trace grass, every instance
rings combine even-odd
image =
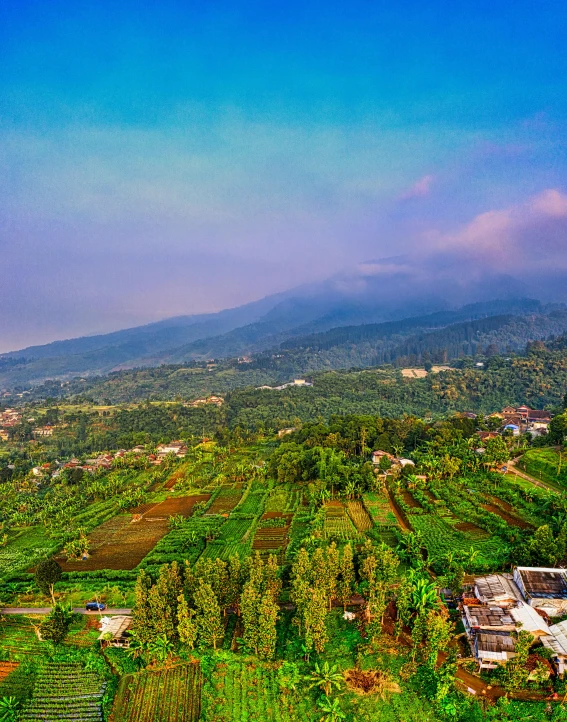
[[[535,448],[529,450],[525,453],[517,464],[518,469],[523,471],[537,479],[554,486],[567,487],[567,453],[563,451],[563,458],[560,468],[560,456],[558,451],[553,448]]]

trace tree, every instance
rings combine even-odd
[[[328,697],[324,697],[318,701],[318,706],[323,713],[324,713],[319,722],[337,722],[346,719],[346,715],[341,708],[339,699],[335,697],[332,701]]]
[[[40,624],[40,633],[42,640],[51,641],[55,644],[61,643],[66,636],[74,616],[70,608],[58,603],[54,606],[52,610],[45,620]]]
[[[355,579],[355,573],[353,559],[353,552],[351,543],[349,542],[344,547],[339,569],[338,588],[338,596],[343,605],[345,613],[353,592]]]
[[[35,579],[37,584],[41,592],[46,595],[50,595],[55,605],[54,590],[54,585],[62,578],[62,569],[55,559],[49,559],[41,562],[36,566]]]
[[[326,626],[327,606],[327,602],[325,590],[318,586],[314,586],[309,590],[309,594],[303,608],[303,616],[304,636],[306,649],[309,651],[314,647],[318,653],[322,652],[328,639],[328,634]]]
[[[503,682],[506,689],[519,689],[525,685],[529,675],[529,671],[526,666],[530,648],[534,641],[534,637],[529,632],[521,630],[517,635],[515,647],[515,656],[507,662],[502,671]]]
[[[325,569],[325,578],[329,603],[329,611],[331,608],[332,601],[337,595],[337,591],[338,587],[337,583],[337,579],[339,572],[339,552],[334,541],[326,548]]]
[[[142,569],[137,579],[134,592],[135,594],[135,604],[133,614],[132,628],[135,633],[138,640],[142,645],[149,641],[153,636],[153,631],[152,614],[149,601],[149,596],[152,585],[150,576]]]
[[[257,644],[258,655],[264,659],[269,660],[274,659],[277,637],[276,625],[279,611],[279,607],[268,589],[258,605]]]
[[[177,618],[178,622],[177,631],[180,642],[193,650],[197,637],[197,625],[194,619],[195,611],[189,608],[187,601],[182,593],[178,598]]]
[[[333,665],[332,668],[326,660],[321,667],[317,662],[313,671],[305,678],[309,683],[309,689],[318,688],[322,690],[326,697],[329,697],[333,688],[340,690],[344,681],[343,676],[338,670],[338,665]]]
[[[203,646],[216,648],[217,642],[224,636],[224,628],[222,622],[220,606],[216,597],[210,584],[202,581],[195,593],[194,597],[196,609],[196,622],[197,626],[199,643]]]

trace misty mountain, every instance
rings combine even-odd
[[[387,348],[404,341],[410,336],[457,323],[492,316],[542,313],[541,302],[523,299],[515,279],[505,276],[480,274],[469,268],[465,277],[458,275],[454,267],[447,267],[433,280],[429,269],[422,277],[420,265],[403,258],[370,262],[320,283],[273,295],[246,305],[216,313],[177,317],[146,325],[106,334],[55,342],[0,355],[0,389],[39,383],[47,379],[67,379],[125,369],[262,354],[280,348],[310,354],[335,347],[365,346],[364,360],[374,350],[380,355],[379,339],[388,339]],[[346,354],[341,351],[330,363],[334,368]],[[353,358],[361,357],[353,352]]]

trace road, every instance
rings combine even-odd
[[[5,607],[0,609],[0,614],[5,615],[13,614],[26,615],[46,615],[50,613],[51,609],[50,607],[35,608],[15,607],[13,608]],[[73,612],[88,615],[130,615],[133,610],[126,608],[121,609],[113,608],[109,608],[102,611],[103,612],[88,611],[83,608],[73,608]]]

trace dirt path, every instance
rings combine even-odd
[[[554,493],[560,493],[558,489],[521,471],[516,468],[516,460],[509,460],[507,467],[507,471],[514,474],[538,487]]]
[[[396,503],[389,489],[386,490],[391,508],[396,518],[402,529],[406,531],[413,531],[409,523],[406,519],[402,512],[398,508]]]

